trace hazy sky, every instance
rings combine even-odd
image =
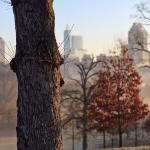
[[[84,40],[84,48],[88,50],[89,52],[98,54],[106,51],[112,48],[115,41],[119,38],[126,39],[127,37],[127,33],[132,24],[136,19],[130,16],[136,14],[136,10],[135,5],[143,0],[55,0],[54,5],[55,12],[56,16],[56,29],[55,27],[57,40],[58,43],[62,42],[63,38],[63,31],[66,27],[67,24],[71,26],[74,25],[73,33],[82,35]],[[10,40],[15,46],[15,35],[13,15],[12,11],[10,6],[0,1],[0,36],[4,38],[8,44]]]

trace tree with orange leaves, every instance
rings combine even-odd
[[[122,147],[122,135],[127,127],[132,123],[140,119],[145,117],[148,113],[148,107],[145,103],[144,105],[140,96],[140,91],[139,87],[141,83],[141,79],[139,75],[135,69],[134,70],[133,61],[128,55],[128,52],[126,48],[123,48],[122,52],[122,56],[118,56],[110,57],[107,58],[107,66],[106,66],[100,70],[98,83],[91,96],[91,104],[88,109],[88,118],[90,123],[89,125],[91,129],[95,129],[99,131],[104,131],[109,130],[115,128],[118,130],[119,140],[119,147]]]

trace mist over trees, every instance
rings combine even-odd
[[[141,84],[141,80],[140,77],[136,71],[133,66],[133,61],[128,55],[127,49],[123,49],[123,54],[121,57],[117,56],[111,59],[105,60],[108,62],[108,66],[104,67],[104,69],[103,70],[99,72],[99,79],[97,85],[92,94],[91,99],[91,105],[90,105],[88,110],[88,114],[90,121],[89,121],[91,128],[95,129],[98,131],[108,131],[114,129],[112,128],[117,129],[117,130],[119,137],[119,147],[122,147],[122,135],[127,128],[131,124],[134,122],[143,118],[148,114],[148,105],[144,104],[143,103],[141,98],[140,97],[140,92],[139,85]]]
[[[68,112],[69,115],[66,115],[65,117],[71,120],[72,119],[68,117],[71,117],[75,120],[76,124],[77,127],[82,137],[82,149],[85,150],[86,150],[88,146],[87,140],[87,128],[88,123],[87,112],[88,105],[90,104],[90,96],[92,91],[96,85],[96,77],[97,73],[98,73],[96,69],[99,63],[102,63],[99,61],[95,61],[94,58],[89,57],[91,58],[91,59],[84,63],[84,61],[78,62],[80,63],[75,63],[75,67],[76,67],[78,72],[78,76],[76,78],[74,77],[71,78],[69,83],[68,86],[70,83],[70,88],[66,86],[62,91],[62,101],[66,102],[71,105],[69,105],[66,107],[65,107]],[[94,81],[93,79],[94,77]]]
[[[11,70],[8,64],[0,63],[0,114],[1,118],[0,121],[0,126],[1,130],[7,129],[6,130],[5,132],[8,132],[6,131],[10,129],[8,128],[15,128],[16,124],[16,107],[17,89],[17,84],[15,75]]]
[[[141,88],[144,92],[144,97],[148,99],[150,95],[147,84],[142,86],[142,80],[133,63],[133,59],[128,54],[128,49],[121,45],[121,54],[106,55],[95,58],[89,55],[84,55],[83,59],[75,58],[76,60],[67,61],[63,59],[59,52],[59,47],[57,46],[54,29],[55,29],[55,17],[53,7],[53,0],[21,0],[11,0],[15,21],[16,37],[16,52],[15,57],[11,59],[10,66],[6,64],[0,64],[0,129],[6,129],[11,127],[16,128],[17,136],[17,150],[63,150],[62,139],[62,130],[72,141],[72,150],[75,150],[75,139],[82,138],[82,150],[88,150],[89,136],[103,137],[103,147],[107,148],[107,138],[112,143],[112,147],[114,146],[113,135],[118,136],[118,143],[114,145],[122,148],[125,134],[128,138],[130,134],[134,135],[135,141],[132,141],[131,145],[138,146],[138,128],[149,135],[150,131],[150,118],[148,105],[144,103],[143,98],[141,98]],[[139,5],[137,5],[137,9],[140,14],[141,19],[149,21],[149,9],[143,2]],[[60,67],[65,61],[71,66],[73,71],[71,76],[67,75],[66,69],[64,64],[62,71],[66,77],[64,81],[62,77]],[[139,49],[148,53],[150,52],[145,49]],[[65,83],[62,90],[59,88]],[[144,65],[144,69],[150,67]],[[150,81],[146,76],[146,82]],[[16,103],[15,99],[17,99],[17,109]],[[112,136],[112,140],[108,136]],[[18,92],[18,99],[16,94]],[[17,116],[15,115],[17,111]]]

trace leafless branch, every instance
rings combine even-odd
[[[141,2],[141,3],[136,5],[137,10],[139,14],[139,17],[137,18],[143,19],[149,21],[150,21],[150,11],[148,7],[147,8],[147,3]]]
[[[143,51],[149,53],[150,53],[150,51],[145,49],[139,48],[132,48],[133,51]]]

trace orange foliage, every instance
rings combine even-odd
[[[141,79],[139,75],[135,69],[134,68],[133,64],[133,60],[128,56],[127,49],[124,49],[124,53],[123,53],[122,57],[116,56],[112,57],[108,57],[106,61],[107,65],[99,71],[99,78],[98,83],[91,96],[91,103],[88,109],[89,129],[95,129],[99,131],[112,129],[115,128],[119,129],[123,133],[126,128],[132,123],[140,119],[145,117],[148,113],[148,106],[142,102],[142,100],[140,97],[140,91],[139,87],[141,83]]]

